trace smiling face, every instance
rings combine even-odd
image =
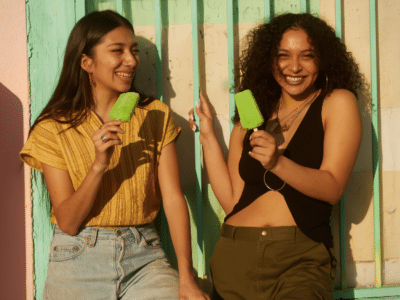
[[[277,56],[275,62],[275,66],[273,72],[273,76],[282,89],[282,96],[289,96],[297,100],[305,100],[315,89],[314,84],[318,76],[319,70],[317,56],[312,45],[309,43],[307,33],[301,29],[289,29],[283,34],[280,42]]]
[[[125,27],[119,27],[107,33],[102,39],[101,42],[94,47],[94,57],[90,58],[83,53],[81,66],[92,76],[93,86],[93,92],[97,99],[103,99],[107,96],[109,99],[118,97],[120,93],[129,92],[136,70],[139,65],[138,49],[134,34],[131,30]]]

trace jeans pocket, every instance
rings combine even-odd
[[[161,248],[161,241],[159,236],[154,226],[148,226],[141,228],[138,229],[142,244],[143,242],[145,246],[148,246],[156,248]]]
[[[77,257],[84,252],[87,246],[88,242],[84,239],[76,236],[72,236],[65,234],[55,234],[51,243],[51,247],[49,257],[49,261],[66,261]]]

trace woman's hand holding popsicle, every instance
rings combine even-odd
[[[254,148],[249,153],[249,155],[260,162],[265,169],[269,170],[273,169],[276,165],[279,159],[280,155],[279,150],[274,137],[267,132],[263,130],[259,130],[254,132],[250,135],[250,145]]]
[[[121,145],[122,142],[116,133],[124,133],[124,130],[120,126],[122,122],[119,120],[113,120],[104,123],[97,131],[93,134],[92,139],[95,149],[95,159],[93,164],[99,167],[100,169],[105,170],[108,166],[110,162],[110,159],[113,153],[115,145]]]

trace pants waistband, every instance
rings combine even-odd
[[[309,240],[309,238],[296,226],[269,227],[240,227],[229,225],[224,223],[222,225],[221,236],[231,239],[236,240],[255,241],[292,240],[296,241]]]
[[[78,232],[75,236],[82,238],[89,242],[89,246],[93,247],[98,239],[124,239],[132,237],[138,242],[142,239],[142,230],[146,231],[150,230],[156,232],[154,225],[151,223],[142,225],[125,227],[119,227],[114,229],[110,229],[94,227],[81,227]],[[56,224],[53,229],[53,234],[65,234]]]

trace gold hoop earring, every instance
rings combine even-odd
[[[268,83],[266,83],[267,92],[271,95],[275,95],[275,93],[272,93],[269,89]]]
[[[329,79],[328,75],[326,73],[325,79],[326,77],[325,86],[325,91],[326,93],[328,89]]]

